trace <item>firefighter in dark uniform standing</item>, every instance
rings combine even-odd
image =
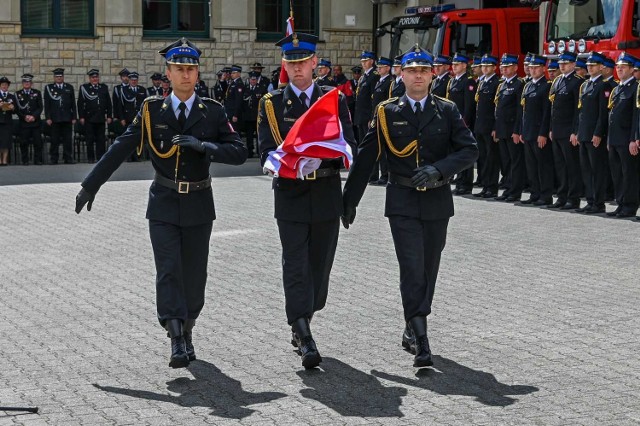
[[[480,157],[483,161],[478,161],[479,165],[482,164],[483,169],[479,174],[482,178],[482,182],[483,189],[478,193],[473,195],[477,197],[488,198],[495,198],[498,194],[498,186],[500,167],[500,155],[499,148],[492,135],[495,123],[495,97],[500,80],[495,71],[498,63],[498,58],[487,54],[481,58],[481,68],[483,72],[483,79],[478,85],[475,98],[477,105],[474,132],[475,137],[478,142],[478,147],[480,151]]]
[[[69,164],[74,164],[72,143],[73,127],[76,121],[76,103],[73,85],[64,82],[64,68],[58,68],[53,70],[54,82],[45,86],[44,95],[44,106],[46,122],[51,128],[50,164],[57,164],[59,156],[59,145],[63,144],[63,155],[64,163]]]
[[[319,60],[318,65],[315,71],[317,76],[314,82],[321,86],[327,86],[336,87],[337,85],[331,74],[332,63],[327,59],[323,58]]]
[[[558,57],[558,65],[561,73],[552,81],[549,98],[551,102],[551,120],[550,137],[552,144],[555,172],[558,179],[557,201],[548,208],[558,208],[566,210],[573,210],[579,207],[580,201],[583,191],[582,177],[580,172],[579,149],[574,131],[574,124],[577,120],[578,110],[578,104],[580,85],[585,81],[575,73],[575,63],[577,55],[571,52],[565,52]]]
[[[500,67],[503,78],[497,90],[495,100],[495,120],[493,136],[498,142],[501,153],[501,163],[506,170],[507,189],[496,200],[509,202],[520,201],[526,178],[524,159],[524,147],[514,132],[514,128],[519,119],[518,110],[525,81],[517,77],[518,55],[504,53],[501,59]]]
[[[209,89],[206,84],[201,78],[200,73],[198,76],[198,81],[195,86],[195,91],[196,95],[202,98],[203,97],[208,97],[209,95]]]
[[[606,215],[622,218],[635,217],[639,204],[639,192],[638,157],[631,154],[634,150],[636,137],[634,133],[638,123],[637,97],[638,89],[638,83],[633,76],[633,68],[639,59],[626,52],[622,52],[615,63],[620,83],[612,89],[609,102],[608,147],[609,162],[612,174],[615,197],[618,207]]]
[[[433,365],[427,333],[427,317],[431,312],[431,307],[442,251],[445,245],[448,222],[453,213],[453,199],[449,183],[451,177],[474,163],[478,155],[476,143],[453,102],[428,94],[431,78],[432,56],[417,46],[404,55],[402,65],[406,94],[399,98],[392,98],[378,106],[372,125],[360,147],[357,159],[345,184],[343,225],[348,228],[356,216],[356,208],[364,192],[369,171],[382,149],[386,150],[389,164],[389,184],[386,189],[385,214],[388,218],[400,269],[400,288],[406,326],[401,345],[415,353],[414,366],[421,367]]]
[[[121,126],[125,129],[132,123],[136,116],[146,97],[146,91],[144,87],[138,85],[139,75],[136,71],[128,73],[129,85],[127,86],[123,86],[120,93],[121,95],[121,104],[122,106],[120,112],[121,114],[119,118]],[[139,161],[141,157],[142,153],[138,153],[134,151],[129,160],[132,161]]]
[[[399,97],[405,94],[405,88],[404,83],[402,79],[401,65],[401,61],[402,55],[400,55],[396,57],[395,56],[392,68],[392,73],[393,77],[390,88],[390,97]]]
[[[355,122],[355,114],[356,96],[358,84],[360,78],[362,73],[362,67],[358,65],[351,68],[352,73],[352,77],[349,81],[352,91],[353,95],[349,100],[348,98],[348,103],[350,114],[354,121],[353,125],[354,135],[357,141],[359,140],[358,133],[358,128]]]
[[[87,150],[87,159],[89,163],[93,163],[104,155],[106,148],[105,127],[112,122],[112,104],[107,85],[100,82],[100,77],[98,69],[92,69],[86,74],[90,77],[90,82],[82,85],[79,91],[77,106],[80,123],[84,126]]]
[[[579,92],[579,100],[578,105],[579,113],[574,129],[580,149],[580,165],[583,178],[584,189],[587,205],[575,210],[579,212],[589,214],[605,213],[605,200],[607,181],[607,151],[606,142],[608,122],[608,108],[609,96],[612,89],[610,83],[603,80],[602,75],[604,56],[597,52],[591,52],[586,61],[589,74],[589,78],[581,84]]]
[[[430,89],[430,93],[433,95],[446,98],[448,82],[449,82],[450,78],[451,57],[444,55],[439,55],[434,60],[433,66],[434,76]]]
[[[128,87],[129,85],[129,75],[130,71],[126,68],[123,68],[119,73],[119,75],[121,82],[120,84],[114,86],[112,94],[113,124],[113,130],[116,136],[118,136],[123,133],[126,129],[126,127],[122,125],[120,120],[123,115],[122,111],[123,105],[122,94],[123,88]]]
[[[370,51],[362,51],[360,61],[362,66],[363,72],[358,81],[356,89],[354,123],[358,129],[358,133],[359,141],[361,141],[368,129],[371,118],[373,114],[372,95],[379,76],[375,70],[375,54]]]
[[[9,157],[9,153],[13,140],[13,114],[16,114],[16,100],[14,94],[8,92],[11,81],[6,77],[4,76],[0,78],[0,165],[4,166],[8,165]]]
[[[227,116],[234,127],[241,125],[241,120],[242,106],[245,86],[241,78],[241,74],[242,68],[237,65],[232,65],[230,69],[231,76],[225,96],[224,106]]]
[[[29,143],[33,142],[34,158],[34,164],[39,165],[43,164],[43,153],[41,121],[41,114],[43,110],[43,99],[40,91],[32,88],[32,82],[34,75],[27,73],[21,76],[23,88],[16,92],[16,100],[17,114],[19,118],[20,124],[21,160],[23,165],[27,165],[29,161],[28,148]]]
[[[392,62],[391,60],[385,57],[380,57],[377,62],[379,78],[375,86],[372,96],[372,103],[374,110],[382,102],[389,99],[390,87],[393,78],[390,73]],[[382,186],[386,185],[388,181],[388,171],[386,155],[383,153],[372,169],[369,181],[370,184]]]
[[[155,176],[150,188],[147,216],[156,267],[156,295],[158,319],[171,338],[170,368],[186,367],[196,356],[192,341],[192,329],[204,305],[209,243],[215,213],[209,171],[210,163],[243,164],[246,159],[246,150],[237,133],[230,127],[221,104],[209,98],[201,98],[194,94],[200,53],[195,45],[183,38],[160,51],[167,64],[167,75],[172,81],[174,92],[166,98],[156,96],[147,98],[135,119],[124,134],[118,138],[81,184],[82,188],[76,198],[76,212],[80,213],[85,204],[90,211],[96,193],[118,167],[136,150],[140,151],[143,143],[148,143]]]
[[[162,96],[162,90],[161,86],[162,74],[155,72],[149,77],[152,81],[152,85],[149,87],[147,89],[148,96],[154,96],[158,95]]]
[[[550,83],[545,77],[544,73],[547,60],[543,55],[531,54],[529,66],[532,79],[524,86],[520,107],[522,120],[517,124],[515,132],[519,135],[520,141],[524,143],[525,161],[527,176],[531,186],[530,198],[520,202],[524,204],[532,204],[538,206],[547,206],[553,204],[553,158],[552,149],[548,139],[549,133],[550,107],[549,95]]]
[[[249,73],[250,77],[248,81],[248,85],[245,87],[243,103],[243,110],[242,114],[244,122],[244,129],[246,136],[248,155],[249,158],[253,158],[254,154],[258,152],[257,146],[254,146],[254,142],[257,131],[257,124],[258,108],[260,100],[266,93],[264,85],[260,86],[258,83],[259,74],[253,71]]]
[[[476,112],[475,96],[477,84],[475,80],[467,74],[467,68],[469,61],[468,57],[457,52],[452,59],[452,66],[454,74],[449,81],[447,87],[446,98],[455,103],[462,116],[464,122],[470,129],[474,129],[474,124]],[[456,195],[470,194],[473,186],[474,170],[473,164],[468,169],[461,172],[457,179],[456,188],[453,193]]]
[[[275,212],[282,248],[283,280],[287,321],[292,328],[292,344],[298,348],[304,368],[312,368],[319,365],[321,357],[311,333],[310,322],[315,312],[324,308],[328,293],[329,277],[335,254],[338,239],[342,202],[340,170],[343,166],[342,159],[324,159],[318,170],[301,180],[276,177],[273,181]],[[264,164],[270,152],[275,151],[282,142],[293,125],[319,97],[334,89],[313,84],[312,74],[318,60],[315,54],[317,36],[301,33],[293,33],[276,43],[282,50],[283,63],[290,80],[289,84],[262,97],[259,108],[258,127],[258,137],[262,164]],[[339,94],[339,115],[345,140],[355,150],[356,143],[351,128],[350,116],[344,94]]]

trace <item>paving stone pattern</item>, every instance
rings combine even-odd
[[[37,184],[0,187],[0,336],[0,406],[39,406],[39,414],[0,413],[0,425],[198,425],[202,424],[315,425],[389,424],[504,425],[640,425],[640,322],[638,318],[640,223],[456,197],[456,215],[451,221],[429,328],[435,367],[418,371],[412,367],[412,357],[399,346],[403,323],[398,284],[398,268],[387,222],[383,216],[384,188],[368,188],[352,229],[341,231],[327,308],[314,317],[313,331],[324,359],[321,370],[304,371],[290,344],[281,283],[280,249],[268,176],[214,178],[214,193],[218,216],[211,241],[207,302],[193,334],[199,360],[186,369],[168,369],[169,340],[155,318],[154,268],[145,214],[149,181],[110,182],[98,193],[91,212],[73,213],[77,183]]]

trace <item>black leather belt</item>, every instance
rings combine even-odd
[[[319,178],[330,177],[330,176],[339,175],[340,173],[340,169],[330,168],[320,168],[304,177],[304,180],[315,180]]]
[[[179,193],[184,194],[195,191],[203,190],[211,187],[211,179],[210,175],[207,179],[200,181],[196,182],[182,181],[174,181],[163,176],[156,174],[153,181],[163,186],[174,190]]]
[[[433,189],[447,184],[450,182],[447,180],[441,180],[434,182],[429,182],[423,186],[417,187],[412,186],[412,179],[407,177],[391,173],[388,173],[388,182],[390,183],[408,187],[415,189],[418,191],[425,191],[429,189]]]

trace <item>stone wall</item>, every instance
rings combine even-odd
[[[86,72],[92,68],[100,69],[102,82],[111,86],[119,81],[117,74],[124,66],[141,74],[140,84],[145,87],[151,84],[149,77],[153,72],[164,72],[164,62],[157,52],[171,41],[166,39],[150,39],[142,37],[143,30],[141,26],[96,26],[96,38],[20,37],[20,24],[0,24],[0,75],[6,76],[13,82],[9,90],[14,91],[20,88],[20,76],[27,71],[35,76],[34,87],[40,89],[45,84],[52,82],[52,70],[59,67],[65,68],[65,81],[77,87],[87,81]],[[248,29],[214,29],[212,35],[214,40],[193,40],[203,52],[201,74],[208,86],[215,82],[215,73],[225,65],[237,64],[243,67],[243,77],[251,64],[258,61],[265,67],[264,74],[268,76],[273,69],[280,65],[280,54],[273,42],[255,42],[256,31]],[[318,44],[318,56],[330,58],[334,64],[342,64],[348,76],[350,67],[359,63],[360,50],[371,48],[371,34],[357,31],[322,31],[323,42]]]

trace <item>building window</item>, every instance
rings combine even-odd
[[[151,37],[177,37],[206,38],[209,36],[209,14],[210,2],[207,0],[142,0],[143,6],[143,18],[144,36]]]
[[[22,35],[55,36],[94,36],[94,0],[21,0],[21,13]]]
[[[286,20],[288,19],[290,11],[290,0],[256,0],[256,17],[257,35],[259,40],[278,40],[285,36],[286,26]],[[293,0],[294,24],[294,31],[299,32],[308,33],[318,35],[318,18],[319,0]]]

